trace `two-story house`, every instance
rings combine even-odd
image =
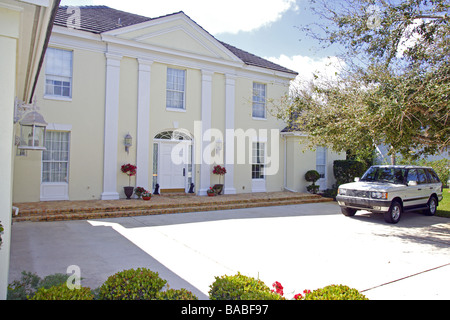
[[[305,171],[317,168],[322,173],[323,189],[332,185],[332,161],[343,156],[322,148],[312,151],[302,152],[300,142],[306,138],[295,132],[281,132],[287,125],[270,114],[270,106],[280,100],[288,93],[290,82],[298,73],[217,40],[182,11],[157,18],[144,17],[103,6],[84,6],[80,7],[60,7],[58,11],[35,93],[37,104],[47,123],[44,151],[24,151],[18,148],[14,167],[14,201],[117,199],[124,197],[123,187],[129,185],[129,178],[119,170],[123,164],[129,163],[137,165],[137,175],[131,178],[131,185],[153,191],[157,183],[162,192],[172,190],[188,190],[194,184],[195,193],[205,196],[207,188],[222,181],[226,194],[289,190],[305,192],[306,183],[303,178]],[[213,168],[217,164],[224,166],[228,172],[222,177],[212,174]]]

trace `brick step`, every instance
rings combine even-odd
[[[178,203],[174,202],[162,202],[154,201],[153,199],[173,197],[171,196],[152,196],[152,200],[146,201],[135,199],[129,200],[130,204],[122,202],[119,204],[114,203],[110,205],[105,204],[104,206],[94,206],[63,208],[45,208],[47,209],[38,208],[20,209],[19,216],[27,216],[39,214],[47,214],[45,215],[60,214],[87,213],[98,213],[110,211],[140,210],[172,208],[198,206],[213,206],[225,204],[235,204],[260,203],[274,201],[290,201],[316,199],[323,199],[319,196],[310,194],[298,194],[298,195],[270,198],[270,197],[259,199],[227,199],[220,196],[216,197],[204,197],[205,201],[188,200],[192,196],[182,196],[180,201],[180,197],[176,197],[179,201]]]
[[[139,216],[149,215],[170,214],[193,212],[224,210],[261,207],[290,205],[299,204],[325,202],[331,201],[331,199],[323,198],[315,196],[309,197],[291,197],[284,199],[264,199],[267,201],[232,201],[224,203],[219,201],[215,202],[189,203],[182,205],[175,206],[166,204],[160,205],[140,207],[118,208],[113,208],[101,210],[93,210],[89,211],[83,210],[59,212],[55,212],[51,213],[47,212],[43,213],[25,214],[13,217],[13,221],[17,222],[28,221],[50,221],[73,220],[98,219],[116,217]]]

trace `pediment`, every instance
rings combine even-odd
[[[176,14],[155,19],[138,24],[114,30],[104,33],[105,34],[129,41],[134,41],[138,43],[197,55],[237,62],[241,60],[237,57],[212,36],[182,12]]]

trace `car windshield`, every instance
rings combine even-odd
[[[402,168],[384,167],[370,167],[366,172],[361,179],[361,181],[376,182],[384,182],[398,184],[403,184],[405,175],[406,174],[406,170]]]

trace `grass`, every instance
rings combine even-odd
[[[440,202],[439,203],[438,209],[436,215],[437,216],[450,218],[450,189],[448,188],[444,189],[443,190],[443,200]]]

